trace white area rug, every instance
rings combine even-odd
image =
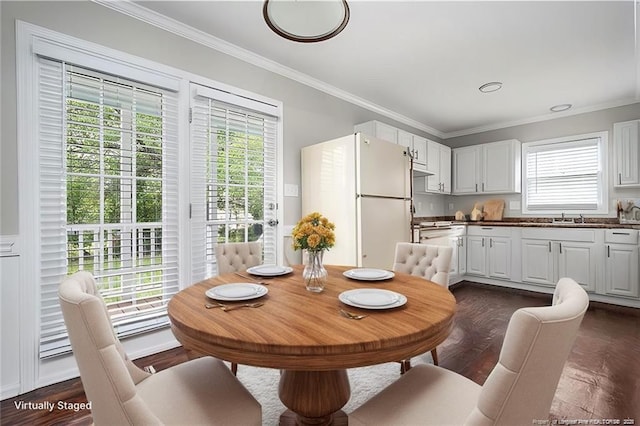
[[[280,375],[280,370],[239,365],[237,377],[262,405],[263,426],[277,426],[280,414],[287,409],[281,402],[278,396],[278,386]],[[343,408],[345,412],[349,413],[362,404],[385,387],[400,377],[400,363],[393,362],[371,366],[349,369],[348,373],[351,389],[351,398]],[[417,365],[423,363],[432,363],[432,356],[428,353],[412,359],[412,365]]]

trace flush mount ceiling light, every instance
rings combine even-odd
[[[350,15],[349,8],[346,0],[265,0],[263,8],[263,16],[268,26],[277,34],[289,40],[306,43],[317,42],[327,40],[339,34],[347,25]]]
[[[479,89],[481,92],[486,93],[494,92],[500,90],[502,87],[502,82],[489,82],[480,86]]]
[[[550,109],[550,111],[554,112],[558,112],[565,111],[571,108],[572,106],[572,104],[561,104],[553,106]]]

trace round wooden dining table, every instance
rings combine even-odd
[[[445,288],[416,276],[398,273],[391,279],[380,281],[361,281],[348,278],[342,274],[353,267],[326,265],[328,280],[323,293],[313,293],[306,290],[302,274],[303,265],[296,265],[290,274],[270,278],[254,277],[267,283],[268,293],[255,301],[265,303],[257,308],[244,308],[227,311],[205,308],[206,303],[213,302],[204,293],[212,287],[228,283],[252,282],[233,273],[214,277],[195,284],[177,293],[168,304],[168,312],[173,332],[185,349],[240,364],[280,369],[279,398],[290,411],[281,416],[280,424],[347,424],[346,414],[340,411],[350,398],[350,388],[346,369],[408,359],[433,349],[447,338],[452,327],[456,304],[454,296]],[[386,289],[406,296],[406,304],[390,309],[362,309],[346,305],[339,300],[339,295],[347,290],[368,288]],[[368,316],[359,320],[349,319],[341,314],[340,309]],[[230,304],[246,302],[223,302]]]

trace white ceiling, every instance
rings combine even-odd
[[[351,18],[345,30],[333,39],[318,43],[296,43],[279,37],[268,28],[262,17],[262,1],[141,1],[134,5],[148,9],[246,50],[240,56],[257,58],[258,63],[276,62],[284,73],[364,105],[371,104],[374,110],[393,111],[389,116],[444,138],[626,104],[640,101],[633,0],[621,1],[552,1],[444,2],[422,1],[350,1]],[[502,91],[486,94],[480,93],[478,87],[489,81],[503,81]],[[550,106],[571,103],[574,107],[565,113],[550,113]],[[179,23],[170,20],[162,25],[180,28]],[[155,14],[154,20],[159,23],[164,18]]]

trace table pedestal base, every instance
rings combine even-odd
[[[346,414],[340,410],[350,398],[350,388],[346,370],[316,371],[300,371],[284,370],[281,375],[279,386],[279,395],[282,402],[292,413],[284,413],[280,419],[280,424],[319,425],[347,425]]]

